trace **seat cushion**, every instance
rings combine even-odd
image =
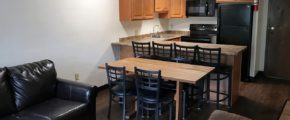
[[[0,96],[1,100],[0,98],[1,103],[0,106],[0,116],[1,116],[5,115],[10,114],[16,111],[16,109],[13,97],[13,92],[11,90],[10,85],[8,79],[9,81],[8,73],[7,75],[7,70],[4,68],[0,68]]]
[[[43,116],[41,116],[33,114],[26,114],[19,113],[15,114],[12,114],[5,116],[2,118],[0,118],[0,120],[51,120],[50,118]]]
[[[164,102],[173,100],[174,99],[175,91],[166,89],[160,89],[160,90],[159,96],[160,102]],[[146,102],[149,103],[153,103],[157,102],[156,96],[156,92],[149,91],[147,90],[143,90],[140,97],[141,100]]]
[[[219,110],[215,110],[210,116],[208,120],[251,120],[251,119],[235,114]]]
[[[44,118],[48,118],[54,120],[68,120],[83,114],[86,112],[87,108],[88,107],[86,103],[71,101],[55,98],[53,98],[48,100],[30,107],[20,112],[20,114],[24,114],[23,115],[29,114],[42,117]]]
[[[14,91],[15,100],[16,104],[17,110],[20,111],[29,106],[40,102],[55,96],[56,80],[56,73],[53,62],[49,60],[44,60],[42,61],[36,62],[17,66],[8,68],[10,73],[11,80],[11,84]]]
[[[136,95],[136,89],[133,84],[133,82],[127,82],[126,85],[126,95]],[[123,96],[123,87],[119,85],[116,85],[112,87],[112,93],[116,96]]]

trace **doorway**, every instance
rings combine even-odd
[[[267,37],[266,47],[265,66],[265,75],[268,77],[282,79],[290,80],[290,1],[288,0],[269,0],[268,24]]]

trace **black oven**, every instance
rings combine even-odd
[[[216,1],[217,0],[187,0],[186,3],[186,15],[189,16],[215,16],[215,11],[216,5],[215,7]]]
[[[181,41],[188,42],[192,42],[209,43],[213,43],[212,38],[213,36],[217,36],[218,33],[217,24],[191,24],[190,27],[190,34],[186,36],[182,36],[181,39]]]

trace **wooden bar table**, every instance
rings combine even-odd
[[[182,83],[186,83],[195,84],[202,78],[209,74],[215,68],[206,66],[194,65],[186,64],[171,62],[167,62],[163,61],[146,59],[138,58],[126,58],[120,60],[108,63],[108,64],[112,66],[121,67],[125,66],[127,71],[127,72],[134,73],[134,67],[136,67],[147,70],[161,70],[161,75],[163,79],[167,80],[176,81],[177,86],[176,87],[176,95],[175,93],[176,107],[175,120],[178,120],[180,117],[179,113],[181,108],[180,104],[181,100],[180,102],[181,95],[180,95],[182,87]],[[104,64],[99,66],[100,69],[105,69],[105,65]]]
[[[243,52],[245,51],[247,47],[246,46],[228,45],[219,44],[199,43],[185,42],[175,41],[171,41],[162,40],[158,41],[154,41],[154,42],[159,43],[175,43],[179,45],[188,46],[198,46],[206,48],[221,48],[222,59],[221,61],[222,63],[227,65],[232,66],[232,104],[234,104],[237,100],[239,96],[240,87],[241,75],[241,69]],[[116,43],[112,43],[113,45],[117,45],[119,48],[119,53],[115,53],[118,54],[119,54],[120,59],[128,58],[129,57],[133,57],[132,41],[120,42],[122,41]],[[147,42],[151,40],[146,40],[139,41],[142,42]]]

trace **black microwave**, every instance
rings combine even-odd
[[[215,16],[216,0],[187,0],[186,3],[186,15],[189,16]]]

